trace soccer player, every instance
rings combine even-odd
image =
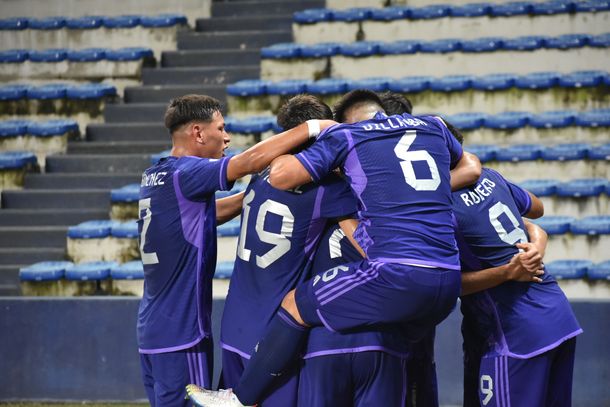
[[[222,385],[230,387],[236,386],[248,361],[265,329],[275,314],[285,295],[308,277],[313,255],[328,221],[355,214],[357,207],[356,200],[347,183],[334,173],[323,178],[317,183],[309,183],[293,190],[278,190],[269,184],[269,168],[252,177],[245,192],[241,229],[235,264],[222,318],[221,339],[223,358]],[[278,112],[278,124],[285,129],[290,129],[310,119],[332,119],[332,113],[329,107],[314,96],[298,95],[287,101]],[[275,386],[259,401],[262,406],[288,407],[297,405],[298,372],[294,371],[283,375]]]
[[[463,156],[461,147],[440,119],[433,117],[385,116],[378,95],[365,91],[353,91],[344,97],[341,107],[336,114],[356,123],[332,126],[309,148],[294,156],[286,155],[275,160],[270,173],[271,185],[283,189],[290,189],[314,181],[318,181],[338,167],[342,168],[359,200],[359,225],[354,236],[367,255],[367,259],[349,264],[329,274],[320,274],[289,292],[259,345],[234,392],[189,391],[195,403],[210,407],[218,405],[250,405],[259,401],[262,394],[299,351],[310,326],[324,326],[328,329],[343,332],[351,329],[403,322],[419,328],[408,331],[416,340],[422,328],[428,329],[441,322],[451,311],[460,292],[460,272],[459,259],[451,221],[451,203],[450,168],[466,166],[462,185],[469,185],[480,176],[480,163],[473,164]]]
[[[214,191],[230,189],[234,181],[247,174],[261,171],[277,156],[288,153],[317,134],[319,129],[334,122],[316,122],[316,128],[312,129],[306,124],[262,142],[234,157],[223,157],[231,138],[224,130],[224,122],[219,102],[211,97],[200,95],[188,95],[172,100],[165,114],[165,125],[171,133],[173,147],[170,156],[162,159],[144,172],[141,184],[139,206],[139,227],[141,256],[145,274],[144,292],[138,315],[138,340],[144,384],[151,406],[186,406],[184,386],[190,382],[209,388],[212,368],[212,345],[210,323],[212,297],[211,285],[216,263],[216,224],[235,217],[241,209],[242,194],[214,202]]]

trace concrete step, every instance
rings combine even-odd
[[[18,226],[16,227],[0,227],[0,247],[7,248],[21,248],[44,247],[64,248],[66,244],[67,226],[38,226],[28,227]]]
[[[235,49],[221,49],[219,50],[198,50],[176,51],[167,51],[162,53],[161,62],[161,67],[210,67],[214,66],[218,67],[231,66],[256,65],[260,65],[260,49],[254,49],[239,50]]]
[[[127,104],[123,104],[107,105],[104,112],[105,123],[145,122],[151,122],[159,125],[163,125],[163,118],[168,104],[166,100],[164,103],[149,103]]]
[[[142,75],[142,80],[144,85],[177,85],[230,84],[243,79],[252,79],[260,77],[260,65],[246,65],[244,66],[229,66],[207,67],[164,68],[144,69]]]
[[[8,265],[0,265],[0,296],[12,296],[21,295],[21,292],[19,284],[19,269],[23,267],[27,266],[27,264],[10,264]]]
[[[68,173],[48,173],[44,174],[26,174],[24,186],[26,190],[39,189],[79,189],[102,188],[107,189],[118,188],[131,183],[136,183],[140,181],[141,173],[123,174],[98,174],[78,173],[74,174]],[[87,143],[90,144],[101,144],[99,143]]]
[[[0,209],[0,226],[71,226],[85,221],[92,220],[107,219],[109,214],[109,206],[102,208],[70,209],[14,209],[6,208]]]
[[[39,209],[49,209],[53,208],[62,209],[70,208],[93,209],[104,210],[109,211],[110,203],[110,191],[107,189],[83,189],[79,190],[69,189],[49,189],[45,190],[26,190],[4,191],[2,195],[2,208]]]
[[[66,252],[64,248],[49,247],[51,248],[43,247],[36,247],[34,248],[0,248],[0,265],[23,264],[31,264],[44,261],[61,261],[66,259]]]
[[[149,123],[143,122],[141,123],[114,123],[92,124],[87,127],[87,139],[94,142],[127,141],[158,141],[171,142],[171,137],[167,129],[160,123]]]
[[[263,16],[284,15],[311,8],[320,8],[325,6],[325,0],[279,1],[274,1],[241,1],[219,2],[213,2],[212,7],[211,14],[213,18],[217,17],[240,16]]]
[[[86,142],[68,143],[68,153],[81,154],[154,154],[171,148],[171,142],[167,139],[165,142],[133,141],[90,142]]]
[[[138,103],[163,103],[167,105],[171,99],[188,94],[203,94],[211,96],[217,99],[224,104],[226,103],[226,85],[222,84],[215,84],[213,85],[163,85],[131,87],[125,88],[125,94],[124,98],[127,104]]]
[[[226,31],[270,30],[291,30],[292,26],[292,14],[279,14],[281,15],[263,16],[224,17],[204,18],[196,19],[196,31],[201,32]]]
[[[123,174],[140,173],[150,166],[150,154],[102,154],[96,155],[74,154],[48,157],[46,164],[46,171],[53,173],[104,173]]]
[[[276,29],[263,31],[259,30],[241,31],[194,32],[187,31],[178,33],[177,48],[180,50],[192,50],[225,49],[231,48],[240,49],[256,49],[273,44],[292,41],[292,33],[291,29],[281,30]]]

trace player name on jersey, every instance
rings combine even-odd
[[[147,187],[164,185],[165,183],[164,178],[167,174],[167,172],[153,172],[155,173],[148,174],[144,173],[142,176],[141,185],[141,187]]]
[[[463,201],[467,207],[478,204],[484,201],[488,197],[490,196],[493,191],[493,189],[496,185],[495,183],[487,178],[482,178],[484,179],[480,182],[473,188],[469,190],[464,193],[460,194],[460,197]]]
[[[427,123],[417,118],[406,118],[399,116],[393,116],[390,118],[388,118],[386,122],[378,122],[380,123],[372,122],[363,123],[362,127],[365,131],[382,130],[388,130],[402,128],[406,128],[416,126],[427,126]]]

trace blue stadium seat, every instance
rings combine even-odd
[[[546,264],[545,265],[545,271],[552,275],[554,277],[559,280],[568,279],[580,279],[586,277],[588,268],[594,264],[590,261],[586,260],[557,260]]]
[[[593,146],[589,149],[588,154],[588,158],[592,160],[606,160],[610,161],[610,143],[598,146]]]
[[[516,2],[497,3],[499,4],[491,3],[491,15],[496,17],[501,16],[510,16],[528,14],[532,11],[532,2],[520,1],[514,1]]]
[[[353,8],[338,10],[332,10],[332,21],[353,22],[368,20],[371,16],[372,8],[358,7],[360,8]]]
[[[575,2],[574,8],[576,12],[593,12],[610,10],[610,1],[604,0],[583,0]]]
[[[13,50],[0,51],[0,63],[19,63],[23,62],[27,60],[29,56],[29,51],[21,49],[11,49]]]
[[[602,34],[595,36],[591,36],[589,40],[589,45],[595,47],[600,47],[605,48],[610,47],[610,33],[605,33],[607,34]]]
[[[589,216],[572,222],[570,229],[573,234],[588,235],[593,235],[610,234],[610,216]]]
[[[136,15],[124,15],[120,16],[104,16],[103,21],[104,27],[111,28],[132,28],[138,26],[140,23],[140,16]]]
[[[0,86],[0,101],[7,101],[18,100],[27,98],[27,92],[31,87],[30,85],[22,84],[10,84],[8,85]]]
[[[23,30],[28,28],[29,19],[26,17],[14,17],[8,18],[0,19],[0,30]]]
[[[278,122],[273,122],[272,124],[272,128],[271,130],[276,134],[280,133],[284,131],[285,130],[276,123]]]
[[[101,27],[103,24],[103,16],[84,16],[82,17],[78,17],[70,18],[66,19],[66,27],[70,29],[93,29]]]
[[[314,24],[319,22],[330,21],[332,17],[332,10],[324,8],[317,8],[315,9],[309,9],[301,11],[298,11],[293,14],[293,22],[300,24]]]
[[[33,264],[27,267],[21,268],[19,271],[19,277],[21,281],[56,281],[62,279],[65,275],[66,270],[71,268],[75,265],[71,262],[63,261],[49,261],[45,262],[41,262]]]
[[[450,16],[451,4],[436,4],[432,5],[414,8],[410,9],[410,19],[432,19]]]
[[[88,262],[77,264],[72,267],[66,269],[65,274],[65,280],[82,281],[88,281],[105,280],[109,278],[111,270],[119,264],[115,262],[95,261],[93,262]]]
[[[66,93],[66,97],[70,99],[97,99],[105,97],[115,96],[117,94],[116,87],[108,83],[90,83],[77,86],[68,86]]]
[[[590,148],[589,144],[581,143],[571,143],[567,144],[561,144],[553,146],[548,146],[542,151],[541,156],[544,160],[559,161],[576,160],[580,160],[585,159]]]
[[[492,52],[499,49],[503,48],[503,38],[497,37],[483,37],[485,38],[480,38],[468,40],[462,40],[461,44],[461,48],[463,52],[469,52],[473,53],[484,52]]]
[[[77,122],[73,120],[65,119],[56,119],[54,120],[50,120],[43,122],[31,122],[28,126],[28,133],[35,136],[52,136],[66,134],[66,133],[78,131],[79,127]]]
[[[549,111],[537,114],[531,116],[529,123],[530,126],[537,128],[558,128],[567,127],[573,125],[577,112],[566,110],[558,110],[556,111]]]
[[[606,127],[610,126],[610,110],[600,109],[596,110],[592,110],[581,113],[576,116],[575,124],[579,126],[590,127]]]
[[[271,129],[275,121],[275,117],[263,116],[256,116],[240,120],[236,120],[231,126],[232,131],[238,133],[250,134],[255,133],[261,133],[267,131]]]
[[[263,95],[267,93],[267,86],[271,83],[268,81],[254,79],[256,80],[242,80],[235,83],[227,85],[227,91],[228,95],[235,96],[245,97],[250,96],[258,96]]]
[[[445,53],[459,51],[461,48],[461,41],[458,39],[440,39],[442,40],[437,40],[425,42],[420,43],[420,48],[421,52],[434,53]]]
[[[610,260],[609,260],[590,266],[587,271],[587,275],[588,279],[593,280],[610,280]]]
[[[527,74],[522,76],[518,76],[515,81],[515,86],[522,89],[543,89],[553,87],[557,85],[559,81],[560,74],[556,72],[537,72],[535,73]]]
[[[234,262],[230,261],[223,261],[217,263],[214,278],[219,279],[230,279],[233,271],[234,266]]]
[[[503,40],[503,49],[508,50],[526,51],[538,49],[544,46],[545,42],[545,37],[539,36],[524,36],[520,37],[512,38],[507,38]]]
[[[477,129],[483,126],[488,115],[484,113],[474,112],[468,113],[462,113],[449,116],[447,120],[459,129],[462,130],[470,130]]]
[[[28,126],[31,122],[26,120],[8,120],[6,121],[0,121],[0,137],[14,137],[21,136],[27,134]]]
[[[267,86],[267,94],[272,95],[294,95],[299,94],[305,92],[308,83],[310,83],[313,81],[307,80],[290,79],[276,82],[269,83]]]
[[[341,55],[355,57],[364,57],[376,54],[379,52],[379,48],[381,43],[378,41],[361,41],[357,42],[343,44],[341,45],[339,50]]]
[[[233,156],[241,153],[246,150],[245,149],[236,147],[230,147],[225,150],[225,155],[228,156]],[[236,186],[238,185],[237,183]]]
[[[43,30],[53,30],[60,29],[66,26],[66,18],[61,16],[56,17],[34,18],[29,19],[28,26],[30,29]]]
[[[133,220],[133,221],[124,222],[120,223],[114,223],[111,227],[110,236],[117,238],[126,238],[133,239],[138,238],[138,225],[137,221]]]
[[[608,184],[608,180],[601,178],[591,178],[587,179],[576,179],[568,182],[560,183],[557,187],[557,195],[567,197],[587,197],[598,196],[603,193],[604,193]]]
[[[66,49],[61,48],[57,49],[35,50],[30,50],[28,57],[30,61],[35,62],[60,62],[66,60],[68,50]]]
[[[224,198],[238,193],[243,191],[246,189],[247,185],[244,183],[239,182],[235,184],[233,188],[229,191],[216,191],[215,194],[215,198],[218,199]]]
[[[476,77],[473,80],[472,84],[473,88],[481,90],[502,90],[510,88],[514,86],[517,75],[513,74],[497,73],[499,74],[493,74]]]
[[[238,236],[240,231],[240,218],[236,218],[217,227],[217,233],[219,237],[223,237]]]
[[[165,157],[169,156],[171,152],[171,150],[166,150],[159,153],[153,154],[151,156],[151,165],[155,165],[158,161]],[[225,118],[225,126],[227,129],[227,131],[229,131],[227,127],[229,127],[227,118]]]
[[[430,83],[436,79],[431,76],[411,76],[394,80],[389,83],[389,90],[394,92],[411,93],[420,92],[429,89]]]
[[[8,151],[4,152],[0,152],[0,170],[18,169],[26,167],[30,165],[34,165],[37,163],[37,159],[36,155],[30,152],[24,151]]]
[[[474,77],[470,75],[450,75],[442,77],[430,82],[430,89],[434,91],[450,92],[453,91],[462,91],[470,88],[474,79]]]
[[[400,41],[396,41],[381,43],[379,46],[379,53],[383,55],[413,54],[419,52],[421,46],[421,42],[416,40],[402,40]]]
[[[475,144],[471,145],[466,145],[465,150],[476,155],[482,163],[495,160],[496,153],[498,149],[498,147],[494,145],[480,145]],[[457,126],[454,122],[450,120],[451,123]]]
[[[296,58],[301,56],[301,45],[294,43],[280,43],[267,47],[263,47],[261,50],[261,57],[271,59]]]
[[[531,114],[527,112],[505,112],[493,115],[490,115],[485,118],[484,125],[486,127],[496,129],[514,129],[523,127],[528,125]]]
[[[550,196],[555,195],[559,181],[550,179],[536,179],[534,180],[528,180],[521,183],[520,182],[520,186],[525,189],[537,196],[543,197],[544,196]]]
[[[371,11],[370,19],[377,21],[391,21],[401,19],[405,19],[410,17],[410,8],[406,7],[394,6],[393,7],[373,8]]]
[[[471,4],[457,5],[451,6],[450,13],[451,17],[476,17],[488,15],[491,13],[491,7],[490,3],[469,3]]]
[[[587,45],[590,39],[590,36],[585,34],[568,34],[555,37],[550,37],[546,38],[545,43],[546,48],[566,49],[573,48],[579,48]]]
[[[130,61],[139,60],[145,58],[153,58],[153,52],[150,48],[140,47],[128,47],[115,50],[106,50],[106,59],[112,61]]]
[[[68,50],[67,55],[67,60],[75,62],[94,62],[102,60],[106,58],[106,53],[108,50],[104,48],[87,48],[89,49],[73,50]]]
[[[135,183],[133,184],[126,185],[120,188],[114,189],[111,190],[111,202],[122,202],[126,203],[131,202],[135,202],[139,200],[140,184]]]
[[[120,264],[118,264],[112,267],[110,274],[111,278],[118,280],[140,280],[144,279],[144,274],[143,265],[141,260],[136,260]]]
[[[369,78],[365,78],[358,80],[353,80],[349,82],[347,86],[348,90],[363,89],[367,89],[376,92],[383,92],[388,90],[388,86],[392,79],[388,77],[371,77]]]
[[[306,89],[307,93],[324,95],[331,94],[338,94],[346,92],[348,85],[349,81],[344,79],[325,78],[308,84]]]
[[[533,2],[531,11],[535,14],[542,15],[548,15],[573,12],[574,8],[572,2],[554,1],[546,1],[542,2]]]
[[[502,148],[500,148],[496,153],[496,159],[499,161],[510,162],[531,161],[540,158],[541,152],[544,148],[544,146],[536,144],[517,144]]]
[[[598,86],[604,83],[605,78],[608,77],[608,73],[603,71],[588,70],[590,71],[579,71],[573,72],[569,74],[563,75],[559,78],[559,85],[565,87],[572,87],[576,88],[585,87],[591,87]]]
[[[177,25],[187,25],[187,19],[185,15],[179,14],[161,14],[154,16],[142,16],[140,19],[140,24],[144,27],[154,28],[165,27],[171,27]]]
[[[531,221],[536,224],[542,228],[550,235],[556,235],[568,233],[570,230],[570,225],[576,220],[572,217],[564,216],[544,216],[544,217],[537,219]]]
[[[26,96],[30,99],[37,99],[41,100],[54,99],[62,99],[66,97],[67,88],[71,85],[63,83],[54,83],[50,84],[29,88]]]
[[[83,222],[77,225],[69,227],[67,237],[75,239],[81,239],[104,238],[110,236],[111,228],[118,222],[107,220],[95,220]]]
[[[331,42],[323,42],[325,43],[320,43],[308,45],[301,45],[300,56],[304,58],[318,58],[332,56],[340,54],[340,48],[343,43]]]

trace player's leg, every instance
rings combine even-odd
[[[572,386],[574,362],[576,345],[576,338],[572,338],[562,344],[554,350],[554,353],[549,371],[549,379],[546,404],[545,405],[549,407],[570,407],[572,404]]]
[[[353,390],[351,372],[351,354],[338,354],[311,358],[305,360],[300,372],[299,388],[298,395],[298,407],[304,407],[350,406],[353,402]]]
[[[142,377],[145,390],[148,399],[150,403],[151,407],[155,407],[156,405],[155,401],[154,382],[154,378],[152,372],[152,365],[150,359],[150,355],[144,354],[140,354],[140,360],[142,373]]]
[[[434,360],[434,349],[435,329],[433,328],[423,339],[414,344],[411,348],[412,356],[406,361],[408,383],[407,390],[407,407],[438,407],[438,392],[435,361]]]
[[[261,407],[296,407],[297,403],[299,382],[299,369],[296,365],[294,368],[284,373],[271,387],[270,391],[263,395],[262,401],[258,404]]]
[[[353,361],[352,366],[352,375],[354,383],[354,397],[353,406],[358,407],[391,406],[404,406],[406,402],[407,382],[406,360],[383,352],[363,352],[352,354]]]
[[[222,368],[220,377],[219,388],[233,388],[237,385],[244,370],[247,360],[242,356],[232,351],[222,348]]]
[[[185,399],[186,393],[184,389],[185,385],[191,382],[200,385],[202,382],[202,375],[191,352],[183,351],[177,351],[150,355],[152,376],[154,377],[154,404],[151,405],[174,407],[185,407],[189,406],[189,402]]]

